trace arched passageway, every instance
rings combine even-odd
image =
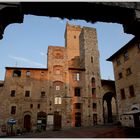
[[[116,111],[116,104],[115,99],[116,101],[114,94],[112,92],[108,92],[104,94],[103,99],[103,113],[104,123],[111,123],[115,121],[116,119],[117,112]]]

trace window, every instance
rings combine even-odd
[[[134,97],[135,95],[134,88],[132,84],[130,87],[129,85],[129,91],[130,97]]]
[[[44,76],[44,72],[42,70],[41,75],[42,76]]]
[[[96,103],[94,103],[92,104],[93,108],[93,111],[96,111],[97,107]]]
[[[92,96],[95,97],[96,97],[96,89],[94,88],[92,88]]]
[[[126,74],[127,76],[131,74],[132,72],[131,73],[131,68],[127,68],[126,70]]]
[[[93,63],[93,57],[91,57],[91,63]]]
[[[16,114],[16,106],[12,106],[11,109],[11,114]]]
[[[80,79],[80,73],[74,73],[74,80],[79,81]]]
[[[77,87],[75,89],[75,96],[80,96],[80,89],[81,88]]]
[[[75,109],[80,109],[81,107],[81,103],[75,103]]]
[[[56,90],[60,90],[60,86],[56,86]]]
[[[55,104],[61,104],[62,102],[62,101],[61,97],[55,97]]]
[[[128,55],[128,51],[125,51],[124,54],[124,59],[125,61],[128,60],[129,56]]]
[[[40,104],[38,104],[37,106],[38,110],[40,108]]]
[[[121,72],[118,74],[120,80],[123,76]]]
[[[30,91],[25,91],[25,97],[30,97]]]
[[[11,97],[15,97],[15,90],[11,90]]]
[[[42,90],[41,95],[42,98],[45,97],[45,92],[43,91]]]
[[[94,76],[91,80],[91,86],[94,87],[95,87],[95,80]]]
[[[116,64],[119,65],[121,64],[121,62],[119,58],[116,58]]]
[[[27,77],[30,77],[30,71],[27,71],[26,74]]]
[[[21,75],[21,71],[19,70],[14,70],[13,73],[13,77],[20,77]]]
[[[121,99],[125,99],[126,98],[125,95],[125,90],[123,89],[120,90],[121,95]]]
[[[95,83],[95,78],[92,78],[91,81],[91,83]]]
[[[74,34],[74,39],[76,39],[76,36]]]
[[[33,104],[30,104],[30,108],[32,109],[33,108]]]

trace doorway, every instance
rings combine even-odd
[[[77,112],[76,114],[75,112],[75,127],[81,127],[81,113]]]
[[[25,115],[24,118],[24,128],[26,132],[30,132],[31,128],[31,116],[29,115]]]
[[[47,116],[45,112],[39,112],[37,115],[37,127],[41,132],[42,130],[45,131],[46,129],[46,125],[47,121],[46,120]]]
[[[134,116],[134,123],[135,127],[140,127],[140,113],[132,115]]]
[[[97,114],[93,114],[93,125],[97,125]]]
[[[62,126],[61,125],[61,119],[62,121],[61,117],[62,118],[58,111],[55,111],[54,114],[54,130],[60,130]]]
[[[103,113],[104,123],[111,123],[115,121],[116,119],[116,104],[115,99],[116,101],[114,94],[111,92],[106,92],[108,93],[104,94],[103,99]]]

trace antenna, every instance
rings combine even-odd
[[[16,60],[15,66],[16,68],[18,64]]]

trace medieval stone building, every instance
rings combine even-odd
[[[6,67],[6,71],[4,83],[1,84],[0,91],[0,111],[0,124],[7,127],[7,121],[12,118],[12,119],[16,120],[15,129],[20,129],[23,131],[29,131],[38,129],[45,130],[54,128],[58,129],[61,128],[65,128],[87,126],[93,126],[97,124],[102,124],[105,122],[112,122],[117,114],[116,109],[116,97],[114,85],[114,81],[109,80],[101,80],[99,62],[99,53],[97,40],[96,29],[88,27],[83,27],[72,25],[67,23],[65,33],[65,47],[57,46],[48,46],[48,64],[47,68],[36,68],[14,67]],[[114,102],[112,102],[112,98],[114,98]]]
[[[108,57],[108,61],[112,61],[114,69],[115,81],[116,89],[117,103],[119,110],[118,109],[119,121],[123,124],[121,125],[132,127],[140,127],[140,67],[139,63],[140,57],[140,39],[137,37],[135,37],[125,45],[119,50],[115,53],[109,58]]]

